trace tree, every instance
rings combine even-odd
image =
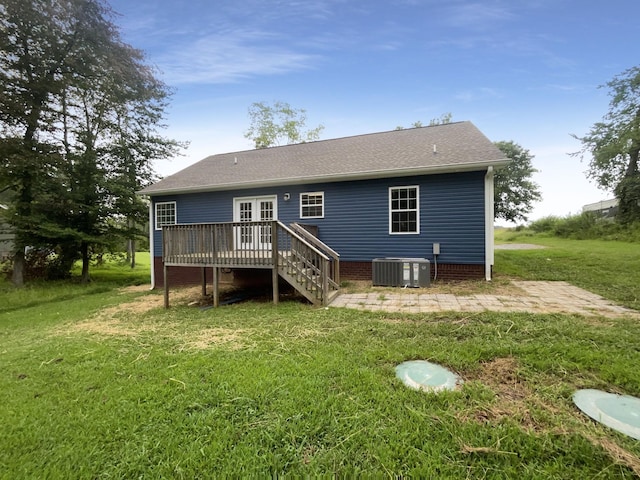
[[[446,113],[441,115],[440,117],[432,119],[429,122],[429,126],[433,126],[446,124],[451,123],[452,118],[452,114],[449,112]]]
[[[161,120],[168,93],[166,86],[155,78],[154,71],[143,63],[144,58],[141,52],[116,41],[104,54],[105,60],[95,73],[89,85],[80,82],[70,90],[71,107],[65,113],[65,137],[74,139],[72,149],[66,140],[70,193],[75,200],[71,224],[75,231],[78,252],[82,260],[82,281],[89,281],[90,249],[104,250],[115,245],[122,246],[124,237],[132,244],[138,226],[144,223],[146,207],[134,193],[154,179],[150,161],[175,155],[180,145],[155,133]]]
[[[443,114],[439,117],[431,119],[428,124],[428,126],[434,126],[446,124],[451,123],[452,118],[452,114],[449,112]],[[425,126],[419,119],[411,124],[411,128],[419,128]],[[402,126],[397,126],[395,130],[402,130],[405,128]]]
[[[582,149],[574,154],[584,159],[585,155],[590,155],[587,177],[603,189],[614,192],[619,201],[618,219],[623,223],[640,220],[640,174],[639,170],[640,150],[640,67],[633,67],[616,76],[602,87],[608,87],[611,98],[608,111],[600,122],[595,123],[584,137],[573,136],[582,142]]]
[[[84,40],[85,26],[63,18],[51,2],[40,1],[6,0],[0,10],[0,82],[2,89],[0,96],[0,116],[3,137],[2,148],[3,172],[0,187],[11,186],[16,194],[10,218],[15,229],[13,281],[17,286],[23,284],[24,250],[32,236],[30,230],[33,225],[29,218],[32,214],[36,192],[44,187],[50,178],[50,172],[55,172],[55,165],[48,165],[47,160],[54,157],[40,154],[49,150],[41,134],[47,132],[55,123],[58,118],[52,104],[63,87],[62,76],[68,69],[70,59],[80,43]]]
[[[287,102],[277,101],[271,105],[261,102],[253,103],[248,110],[251,124],[244,136],[252,141],[257,149],[280,145],[301,143],[318,140],[324,126],[320,125],[312,129],[306,129],[306,110],[293,108]]]
[[[532,174],[538,171],[532,166],[532,160],[534,156],[530,154],[529,150],[525,149],[513,141],[499,141],[494,144],[512,161],[505,167],[496,170],[494,174],[494,217],[513,222],[520,220],[526,221],[534,203],[542,198],[538,185],[531,180]]]
[[[14,192],[10,218],[16,234],[13,275],[14,285],[23,284],[25,246],[42,246],[56,252],[58,261],[69,268],[78,257],[83,259],[83,280],[88,280],[90,248],[111,243],[120,232],[113,227],[118,216],[138,215],[139,208],[124,208],[125,204],[140,204],[139,200],[123,201],[123,197],[133,197],[136,189],[150,180],[150,162],[159,155],[175,153],[180,144],[157,135],[169,90],[155,78],[153,69],[145,65],[142,53],[122,42],[117,29],[110,20],[112,13],[103,0],[5,0],[0,7],[0,127],[0,189],[9,188]]]

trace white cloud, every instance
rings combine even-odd
[[[204,36],[191,43],[184,43],[175,46],[155,59],[164,75],[165,81],[171,85],[200,83],[205,84],[231,83],[252,76],[282,74],[294,71],[310,69],[316,66],[321,57],[296,51],[280,42],[276,43],[272,35],[258,31],[235,31]]]
[[[478,29],[493,28],[496,24],[512,20],[515,16],[512,12],[512,7],[499,5],[489,5],[485,2],[473,2],[469,3],[462,3],[454,4],[445,10],[445,19],[451,26]]]

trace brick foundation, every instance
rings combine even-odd
[[[455,264],[438,264],[438,279],[445,281],[476,280],[481,280],[485,279],[485,265]],[[435,271],[435,266],[431,263],[431,278],[433,279]]]
[[[445,281],[476,280],[485,278],[485,269],[484,265],[463,264],[438,264],[438,279]],[[347,280],[372,280],[372,262],[353,262],[345,261],[340,263],[340,270],[341,278]],[[431,279],[434,279],[435,269],[435,265],[431,262]]]
[[[168,275],[170,287],[197,285],[201,285],[202,281],[202,267],[168,267]],[[164,287],[163,264],[161,257],[154,257],[155,286],[158,288]],[[229,271],[223,270],[219,280],[222,282],[233,282],[233,276]],[[211,268],[205,268],[206,280],[208,284],[212,283],[213,272]]]
[[[438,280],[447,281],[474,280],[480,280],[485,278],[485,270],[484,265],[454,264],[438,264]],[[201,285],[202,274],[200,267],[168,267],[169,286]],[[341,280],[361,280],[370,281],[372,277],[372,262],[360,262],[342,261],[340,265]],[[271,270],[247,270],[239,269],[238,276],[244,283],[252,277],[260,283],[271,283]],[[162,258],[155,256],[154,261],[156,287],[164,287]],[[225,282],[233,282],[234,277],[233,273],[227,270],[223,270],[220,281]],[[207,283],[212,283],[212,268],[206,268]],[[435,277],[435,265],[431,262],[431,280]]]

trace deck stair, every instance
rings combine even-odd
[[[278,241],[287,243],[285,248],[279,247],[278,268],[278,274],[297,290],[301,294],[311,302],[317,305],[328,305],[338,295],[339,287],[339,254],[322,242],[301,226],[295,223],[287,227],[279,222],[278,229]]]
[[[220,268],[250,268],[273,269],[274,304],[278,301],[277,277],[281,277],[312,303],[318,305],[328,305],[338,294],[340,279],[340,255],[325,244],[299,224],[285,225],[279,221],[209,223],[173,225],[163,227],[163,248],[164,278],[168,280],[167,267],[202,267],[204,280],[204,269],[212,266],[214,270],[214,306],[218,303],[218,280]],[[169,281],[165,281],[165,306],[168,306]]]

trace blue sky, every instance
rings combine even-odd
[[[527,0],[369,0],[192,0],[188,2],[161,0],[111,0],[112,8],[121,15],[115,18],[125,41],[146,52],[149,61],[174,92],[167,114],[167,136],[192,143],[183,157],[157,163],[156,170],[165,177],[211,154],[250,149],[253,144],[242,136],[250,124],[247,109],[253,102],[282,100],[307,111],[309,128],[324,124],[323,139],[390,130],[451,113],[454,121],[470,120],[492,141],[513,140],[531,151],[544,199],[535,206],[530,218],[577,213],[583,204],[611,197],[585,180],[586,164],[567,154],[581,149],[570,133],[582,135],[608,111],[608,91],[597,87],[638,63],[635,21],[640,13],[640,2],[625,0]]]

